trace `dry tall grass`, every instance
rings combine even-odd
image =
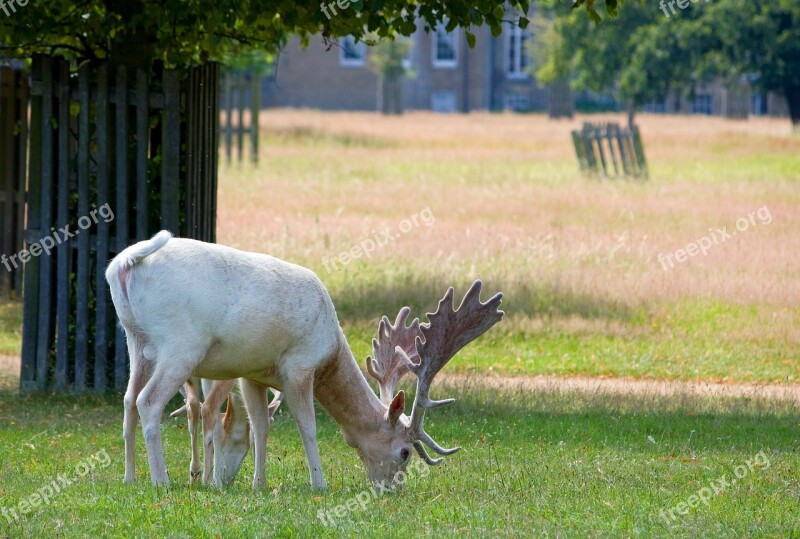
[[[540,116],[478,114],[451,116],[417,113],[388,118],[364,113],[327,113],[283,110],[266,112],[260,119],[266,141],[260,169],[222,168],[218,239],[243,248],[269,252],[322,269],[321,259],[335,255],[386,227],[396,231],[401,220],[430,206],[437,224],[413,230],[375,253],[370,263],[385,266],[399,264],[445,275],[475,273],[494,279],[551,285],[557,288],[630,305],[657,299],[709,298],[744,304],[765,304],[793,309],[800,303],[800,256],[796,251],[800,229],[800,139],[791,136],[785,121],[767,119],[744,122],[713,118],[643,116],[639,119],[652,174],[650,182],[588,180],[578,175],[568,132],[582,121],[550,121]],[[751,225],[734,238],[665,272],[657,259],[659,253],[672,253],[722,225],[733,231],[736,220],[766,205],[772,223]]]

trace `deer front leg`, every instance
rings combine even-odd
[[[322,469],[316,434],[316,423],[314,406],[313,385],[314,371],[294,371],[287,378],[284,385],[284,395],[297,424],[298,428],[306,453],[312,488],[322,490],[327,489],[327,484]]]
[[[199,447],[198,438],[198,425],[201,410],[196,387],[194,381],[190,378],[185,385],[188,425],[191,442],[190,483],[195,483],[200,477]]]
[[[242,378],[241,388],[247,410],[254,441],[254,466],[253,489],[259,489],[265,486],[266,443],[270,424],[270,416],[268,406],[268,389],[265,385]]]
[[[214,381],[209,390],[205,392],[208,382],[204,380],[204,399],[201,409],[203,435],[204,457],[203,484],[209,485],[214,483],[214,462],[216,453],[216,449],[214,445],[215,432],[219,433],[221,431],[219,410],[223,400],[228,396],[235,382],[234,380],[227,381]]]

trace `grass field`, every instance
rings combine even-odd
[[[550,122],[538,116],[478,115],[452,117],[421,114],[379,120],[369,114],[323,114],[311,112],[276,112],[262,118],[268,142],[260,169],[235,167],[220,178],[219,242],[274,254],[316,269],[329,288],[358,358],[366,356],[378,316],[394,313],[406,303],[420,314],[432,309],[447,286],[454,284],[463,292],[476,276],[506,293],[507,321],[452,363],[451,369],[474,373],[591,375],[735,381],[800,382],[800,261],[795,248],[800,232],[800,139],[791,136],[784,121],[733,122],[721,119],[644,116],[640,121],[652,175],[650,182],[598,182],[578,176],[568,131],[579,122]],[[722,227],[737,235],[666,271],[657,257],[676,251]],[[365,257],[334,268],[331,260],[387,229],[397,238]],[[760,210],[766,219],[754,218],[743,231],[736,231],[736,221]],[[402,226],[427,208],[435,223],[418,218],[418,226]]]
[[[550,122],[540,116],[479,114],[464,116],[413,114],[388,119],[369,114],[271,111],[261,118],[264,144],[260,166],[222,166],[220,178],[219,242],[265,252],[314,268],[328,287],[357,359],[364,361],[379,317],[410,304],[416,316],[432,309],[449,284],[462,294],[474,278],[483,278],[487,291],[503,290],[506,319],[456,357],[446,369],[471,375],[576,375],[699,381],[800,383],[800,296],[800,138],[791,136],[786,122],[644,116],[639,119],[652,175],[648,182],[601,182],[578,175],[568,131],[581,122]],[[664,397],[597,393],[498,391],[481,385],[478,376],[469,385],[435,390],[436,396],[458,396],[455,406],[432,412],[426,424],[439,441],[465,448],[423,477],[413,478],[403,494],[382,497],[339,517],[334,514],[368,487],[361,465],[325,412],[318,413],[320,446],[330,492],[311,493],[301,443],[287,409],[281,412],[270,434],[266,492],[251,493],[252,462],[248,458],[235,484],[226,493],[188,485],[188,436],[184,420],[164,419],[164,444],[173,485],[170,489],[150,487],[143,441],[138,448],[139,484],[122,485],[121,398],[14,396],[14,375],[0,374],[0,510],[15,507],[63,473],[73,474],[87,463],[96,468],[17,521],[0,514],[0,536],[339,537],[393,535],[457,536],[648,537],[800,537],[800,403],[751,399]],[[0,354],[18,353],[20,313],[18,304],[0,302]],[[724,228],[735,235],[666,270],[660,259]],[[339,255],[389,232],[394,238],[365,257],[344,264]],[[323,525],[318,512],[334,515],[335,525]]]
[[[289,414],[281,412],[270,433],[267,491],[251,492],[252,459],[246,459],[236,483],[222,494],[206,487],[188,487],[188,436],[184,420],[164,420],[163,439],[174,487],[161,489],[149,485],[143,441],[138,444],[139,484],[123,486],[119,399],[49,398],[46,406],[35,400],[0,402],[3,444],[0,450],[0,506],[12,507],[65,473],[76,479],[44,505],[10,524],[0,516],[0,531],[11,537],[103,537],[351,537],[394,536],[469,537],[604,537],[608,536],[665,537],[787,537],[800,532],[796,510],[800,501],[800,443],[797,432],[798,405],[735,400],[620,398],[609,395],[498,393],[479,388],[441,389],[441,393],[460,397],[452,408],[430,413],[429,428],[441,441],[461,443],[465,449],[425,475],[410,479],[402,495],[385,495],[339,517],[336,510],[367,490],[367,480],[354,451],[345,446],[335,424],[324,413],[319,415],[319,440],[330,491],[320,495],[310,490],[302,446]],[[681,508],[687,515],[669,511],[705,488],[713,489],[705,504]],[[82,465],[95,461],[95,470],[81,477]],[[334,523],[319,518],[320,510],[332,516]]]

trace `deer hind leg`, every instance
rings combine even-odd
[[[136,399],[136,405],[141,421],[147,450],[152,482],[156,484],[168,484],[169,480],[161,440],[161,419],[165,406],[189,378],[194,367],[202,356],[200,353],[195,356],[196,360],[185,361],[186,355],[164,353],[160,351],[159,356],[154,362],[155,366],[152,376]],[[172,359],[181,357],[181,360]]]
[[[255,466],[253,481],[253,489],[263,488],[265,484],[266,445],[270,422],[270,417],[268,405],[268,386],[250,380],[242,379],[241,388],[250,422],[253,439]]]
[[[139,416],[136,404],[137,398],[150,377],[145,359],[137,348],[135,341],[135,337],[126,330],[126,334],[130,361],[130,374],[127,389],[123,400],[124,406],[123,435],[125,446],[125,466],[124,483],[132,483],[135,479],[135,452],[136,432]]]
[[[306,453],[312,488],[317,489],[327,489],[327,484],[323,472],[317,443],[313,388],[314,370],[300,370],[291,372],[291,374],[284,377],[284,394],[288,405],[295,419]],[[291,365],[291,359],[285,362]]]
[[[216,483],[214,479],[214,463],[219,450],[221,431],[221,424],[219,411],[221,403],[229,394],[235,382],[234,380],[224,381],[214,381],[203,379],[203,385],[204,399],[201,409],[203,436],[204,467],[203,472],[203,484],[208,485]]]
[[[190,378],[184,386],[186,394],[186,406],[189,430],[191,441],[190,483],[196,483],[200,477],[200,471],[198,433],[198,423],[200,419],[200,404],[198,396],[198,389],[196,385],[196,379]]]

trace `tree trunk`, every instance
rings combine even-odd
[[[793,128],[796,131],[800,131],[800,85],[787,85],[784,90],[785,95]]]
[[[629,127],[633,125],[634,124],[635,116],[636,112],[634,103],[630,101],[627,105],[627,119],[628,125]]]
[[[384,78],[379,78],[378,101],[378,111],[385,115],[399,115],[403,113],[402,92],[402,78],[393,78],[388,79]]]
[[[379,77],[377,87],[376,110],[378,113],[385,114],[384,105],[385,101],[384,97],[385,87],[386,83],[384,77]]]
[[[404,109],[402,93],[402,78],[395,78],[392,82],[392,99],[393,103],[392,110],[392,114],[398,115],[402,115]]]

